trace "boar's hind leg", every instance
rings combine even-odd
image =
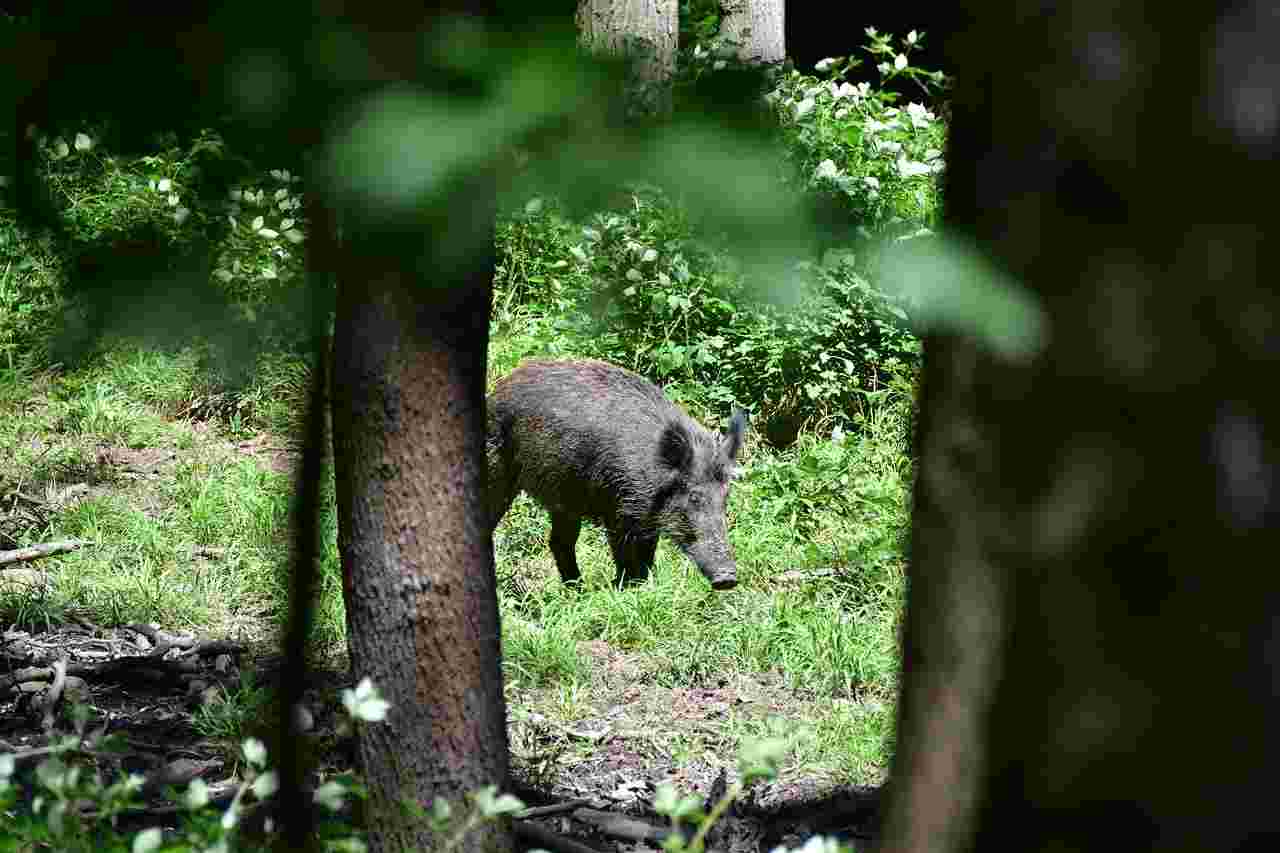
[[[580,583],[580,573],[576,558],[576,544],[581,528],[581,517],[566,513],[551,512],[551,523],[550,547],[563,582],[567,585],[576,585]]]
[[[616,583],[619,587],[641,583],[648,577],[655,558],[657,538],[643,539],[629,538],[619,534],[609,533],[609,541],[617,570]]]

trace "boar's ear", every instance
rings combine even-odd
[[[694,453],[691,438],[686,428],[678,422],[672,422],[665,426],[660,437],[658,455],[660,461],[668,467],[682,473],[688,474],[692,469]]]
[[[747,413],[742,409],[737,409],[731,419],[730,425],[724,437],[722,446],[725,457],[730,461],[736,460],[742,444],[747,425]]]

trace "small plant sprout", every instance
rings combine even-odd
[[[663,848],[674,853],[703,853],[707,833],[748,786],[758,780],[775,778],[782,760],[788,751],[786,739],[774,737],[757,740],[743,745],[739,755],[738,778],[712,807],[710,812],[704,814],[701,799],[695,796],[680,796],[673,786],[665,782],[658,786],[654,802],[654,810],[671,818],[674,831],[663,840]],[[680,828],[685,823],[696,824],[698,828],[686,844]]]
[[[329,780],[318,787],[314,793],[313,798],[316,803],[331,811],[336,812],[342,807],[347,790],[346,786],[336,780]]]
[[[441,853],[446,853],[457,848],[471,831],[483,823],[490,822],[523,810],[526,805],[512,794],[498,794],[496,786],[489,785],[469,795],[472,807],[466,818],[456,828],[441,848]],[[453,822],[453,812],[449,803],[442,798],[436,798],[427,817],[433,832],[442,833],[448,830]]]
[[[266,749],[262,742],[256,738],[247,738],[242,744],[242,751],[245,759],[248,764],[255,769],[260,769],[265,766],[266,756]]]

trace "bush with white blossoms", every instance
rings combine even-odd
[[[234,298],[248,305],[262,304],[278,294],[280,288],[300,279],[304,270],[305,256],[301,245],[305,239],[305,221],[297,176],[285,170],[274,169],[253,184],[236,187],[231,190],[225,206],[225,214],[230,231],[219,255],[213,275]]]
[[[929,72],[912,65],[909,57],[922,45],[923,37],[914,30],[897,41],[868,27],[866,52],[874,59],[882,84],[850,83],[844,78],[862,61],[852,57],[823,58],[814,68],[825,80],[792,71],[768,96],[787,134],[787,147],[797,179],[811,188],[838,197],[856,219],[863,223],[865,236],[897,236],[936,226],[940,211],[940,182],[946,127],[936,114],[916,100],[898,107],[898,95],[884,87],[890,80],[913,81],[919,86],[922,100],[947,84],[941,72]]]

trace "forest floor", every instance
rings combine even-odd
[[[68,728],[60,709],[76,699],[90,707],[89,726],[124,735],[129,751],[103,768],[144,774],[151,796],[202,777],[215,797],[232,793],[242,739],[253,734],[273,743],[271,690],[280,669],[279,640],[289,580],[287,518],[296,453],[280,434],[215,426],[198,404],[154,405],[125,382],[51,374],[3,391],[0,461],[0,550],[46,542],[69,542],[70,551],[0,566],[4,675],[0,677],[0,752],[29,753]],[[666,823],[651,809],[656,786],[668,780],[681,792],[713,797],[733,778],[740,746],[753,738],[784,735],[791,749],[778,779],[752,787],[709,840],[715,849],[763,851],[823,830],[866,841],[872,835],[891,742],[893,696],[880,677],[833,688],[830,678],[788,672],[787,664],[729,666],[684,634],[736,618],[749,621],[754,607],[711,592],[673,550],[664,550],[648,590],[609,589],[607,547],[596,531],[582,537],[587,588],[576,626],[564,623],[567,605],[544,544],[545,526],[525,501],[498,532],[513,786],[529,805],[583,801],[539,822],[604,850],[657,846]],[[337,735],[341,689],[349,686],[335,552],[327,554],[313,639],[319,652],[307,702],[319,781],[352,768],[353,742]],[[777,599],[808,604],[775,618],[803,634],[806,615],[825,606],[811,587],[829,583],[840,570],[800,571],[776,582],[793,590]],[[663,609],[714,609],[707,623],[654,623],[628,610]],[[601,813],[632,816],[652,826],[616,825]],[[61,659],[69,677],[60,681],[51,668]],[[642,631],[673,638],[626,639]],[[807,641],[839,645],[841,634]],[[744,587],[755,576],[744,566]]]

